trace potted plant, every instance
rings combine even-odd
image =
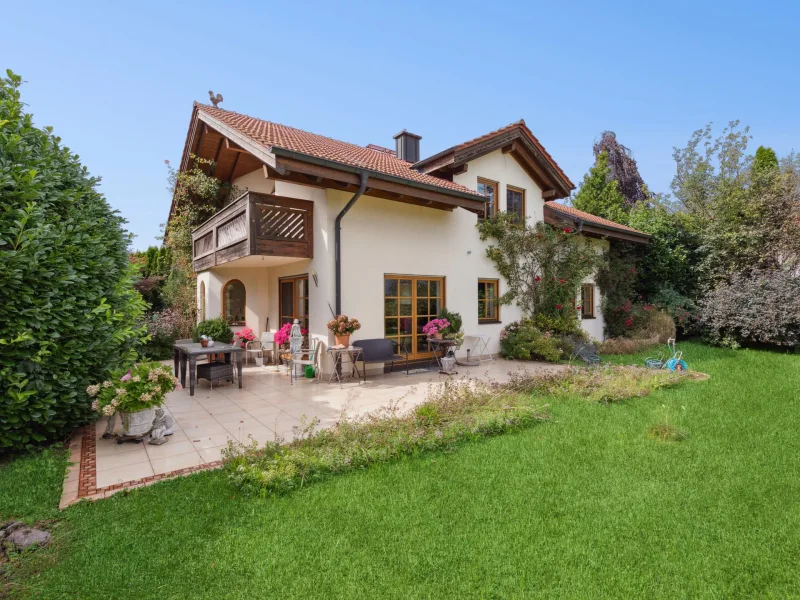
[[[359,330],[362,327],[357,319],[352,319],[346,315],[338,315],[327,324],[328,329],[334,333],[336,345],[350,346],[350,335],[355,331]]]
[[[443,331],[447,330],[450,326],[450,322],[446,319],[437,318],[430,321],[424,326],[422,330],[429,338],[438,339],[443,339]]]
[[[274,341],[278,348],[288,348],[289,345],[292,323],[285,323],[275,334]],[[278,354],[281,362],[288,362],[290,357],[289,352],[282,352]],[[308,335],[308,329],[306,328],[301,329],[301,334],[304,336]]]
[[[449,326],[442,330],[441,333],[444,339],[452,340],[457,343],[457,347],[461,347],[464,337],[464,333],[462,329],[462,318],[460,313],[450,311],[443,307],[438,316],[439,319],[449,322]]]
[[[165,394],[179,387],[178,379],[172,375],[169,367],[154,362],[136,364],[124,374],[117,373],[111,378],[99,384],[92,385],[87,388],[88,395],[93,398],[92,409],[111,418],[118,412],[121,416],[125,436],[139,437],[148,433],[151,429],[156,409],[164,404]]]

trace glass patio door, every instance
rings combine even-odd
[[[385,336],[408,348],[410,358],[423,358],[431,356],[426,340],[427,336],[421,330],[431,320],[435,319],[444,304],[444,278],[431,276],[386,275],[384,308],[385,318]]]
[[[299,320],[302,329],[308,329],[309,298],[308,297],[308,275],[287,278],[283,278],[279,280],[279,307],[280,311],[279,320],[279,326],[289,323],[293,323],[295,318]]]

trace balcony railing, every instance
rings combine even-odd
[[[313,258],[313,202],[253,192],[246,192],[199,227],[192,234],[194,271],[201,271],[248,256],[268,256],[306,258]]]

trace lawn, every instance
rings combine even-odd
[[[682,348],[690,367],[710,374],[710,381],[688,383],[611,406],[561,398],[551,403],[554,420],[517,433],[467,445],[452,453],[431,455],[336,478],[277,499],[241,498],[219,471],[179,479],[96,503],[76,505],[63,513],[52,547],[24,558],[11,572],[12,594],[18,597],[59,598],[388,598],[787,597],[800,595],[800,356],[748,350],[728,351],[687,342]],[[20,489],[21,512],[49,515],[41,503],[57,504],[59,493],[46,487]],[[665,419],[690,432],[688,441],[667,443],[648,437],[648,428]],[[8,494],[0,487],[0,507],[9,511]],[[32,493],[47,494],[47,501],[25,499]],[[617,357],[615,362],[634,362],[643,357]]]

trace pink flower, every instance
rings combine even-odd
[[[631,327],[633,324],[633,320],[631,319],[629,319],[625,321],[625,325],[628,327]]]
[[[535,279],[536,282],[538,282],[542,279],[541,278],[540,276],[536,276]]]
[[[131,378],[131,373],[129,369],[128,372],[120,378],[120,381],[129,381]]]
[[[571,232],[571,228],[567,227],[566,227],[563,229],[564,233],[569,233]]]
[[[556,307],[558,310],[562,309],[562,304],[557,304]]]

